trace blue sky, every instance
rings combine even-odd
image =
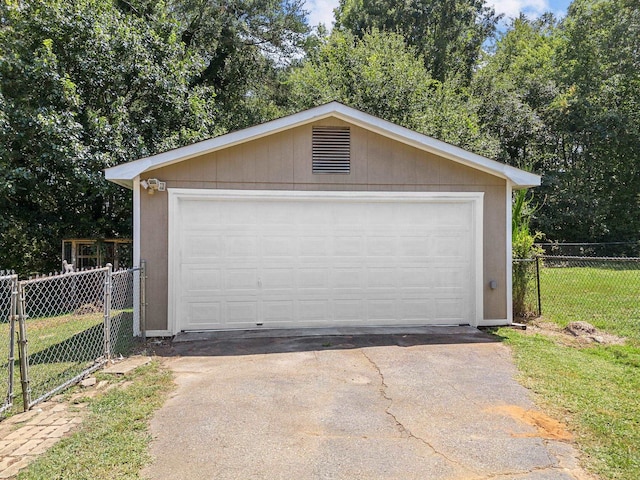
[[[549,10],[558,16],[564,16],[571,1],[569,0],[487,0],[487,3],[493,6],[497,13],[503,13],[507,19],[517,17],[521,11],[531,17],[536,17]],[[323,23],[330,28],[333,20],[333,9],[339,4],[338,0],[306,0],[306,9],[310,12],[309,19],[312,26]]]

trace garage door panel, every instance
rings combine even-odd
[[[232,294],[243,291],[254,292],[258,285],[258,272],[257,268],[240,268],[230,267],[225,269],[225,291]]]
[[[316,267],[300,267],[296,273],[296,288],[301,291],[312,289],[322,289],[323,293],[329,286],[329,268],[325,266],[320,266]]]
[[[289,268],[263,268],[260,275],[259,284],[263,290],[285,290],[290,291],[292,288],[292,279],[295,275],[295,269],[291,267]]]
[[[288,257],[297,252],[298,239],[295,237],[264,235],[260,238],[260,243],[261,253],[263,257]]]
[[[317,236],[301,235],[299,238],[299,255],[302,257],[323,257],[328,255],[328,242],[326,236]]]
[[[235,325],[249,325],[254,326],[261,321],[258,314],[258,299],[252,300],[243,299],[241,300],[229,299],[225,301],[225,323],[230,326]]]
[[[273,300],[263,301],[262,306],[263,316],[261,322],[267,326],[272,323],[282,324],[283,323],[295,323],[294,310],[294,304],[293,300],[279,299],[281,300]]]
[[[346,299],[335,299],[332,303],[332,307],[333,319],[337,322],[349,322],[357,323],[363,320],[366,314],[364,306],[364,301],[360,299]]]
[[[303,322],[322,322],[326,323],[327,319],[331,318],[330,307],[330,302],[327,300],[318,299],[316,300],[300,300],[297,302],[296,317],[300,319]]]
[[[435,299],[435,317],[444,320],[453,320],[462,323],[467,322],[467,313],[465,310],[465,302],[463,296],[447,298],[439,297]]]
[[[434,319],[433,299],[425,298],[403,298],[402,303],[402,318],[405,320],[416,320],[418,321],[427,319],[429,321]]]
[[[240,257],[244,258],[249,257],[258,257],[258,247],[260,240],[257,236],[253,235],[248,236],[246,235],[233,235],[231,234],[225,238],[223,254],[226,257]]]
[[[330,284],[336,292],[345,291],[349,291],[353,289],[362,289],[364,277],[364,272],[362,268],[353,268],[345,267],[343,268],[335,268],[330,271]]]
[[[376,323],[380,323],[381,319],[385,323],[394,323],[398,316],[397,311],[398,302],[394,299],[382,299],[378,298],[376,299],[370,299],[367,303],[367,319],[374,321]]]
[[[334,256],[356,257],[360,257],[364,249],[364,238],[360,236],[343,235],[337,234],[332,240],[330,244],[332,248],[330,253]]]
[[[181,269],[182,277],[186,283],[186,289],[190,292],[208,291],[215,293],[220,292],[223,287],[222,270],[219,268],[214,268],[198,265],[184,264]]]
[[[204,233],[192,233],[188,234],[184,233],[182,244],[184,249],[184,258],[187,262],[191,259],[214,259],[219,257],[223,251],[224,239],[219,235],[212,235]]]
[[[200,325],[206,327],[211,324],[221,327],[224,326],[223,316],[222,314],[223,306],[221,301],[204,301],[200,302],[192,301],[187,303],[186,307],[188,310],[190,318],[194,326]]]
[[[411,288],[429,289],[433,287],[434,283],[438,281],[438,279],[434,277],[434,270],[432,266],[412,266],[406,267],[399,267],[399,271],[398,275],[400,279],[400,287],[404,290]]]
[[[371,194],[374,199],[325,199],[322,192],[316,197],[300,201],[292,194],[283,193],[281,198],[266,200],[254,197],[227,199],[223,193],[209,192],[199,200],[179,200],[170,220],[178,218],[179,230],[170,240],[170,251],[174,262],[175,316],[179,329],[228,329],[311,326],[469,323],[476,312],[476,235],[473,205],[469,200],[446,202],[412,198],[387,201],[384,194]]]
[[[372,289],[397,288],[398,281],[397,268],[392,266],[383,266],[379,267],[373,267],[367,268],[365,277],[368,289]]]

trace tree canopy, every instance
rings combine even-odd
[[[470,79],[477,64],[483,43],[495,33],[497,23],[500,18],[492,7],[487,6],[484,0],[413,0],[400,2],[393,0],[341,0],[336,12],[336,28],[349,31],[360,38],[374,29],[399,33],[408,45],[412,46],[423,61],[426,69],[435,78],[443,82],[448,76],[457,75]]]

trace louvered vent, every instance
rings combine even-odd
[[[313,174],[350,174],[350,131],[349,127],[313,127],[312,136],[312,152]]]

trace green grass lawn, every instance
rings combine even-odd
[[[112,389],[89,400],[89,413],[79,430],[71,436],[62,440],[17,476],[22,480],[46,480],[59,479],[70,480],[103,479],[138,479],[143,466],[149,461],[148,445],[150,438],[148,431],[148,423],[154,411],[162,405],[173,386],[172,376],[170,372],[160,367],[157,361],[137,369],[123,379],[97,374],[100,380],[106,379],[111,382],[120,382],[127,381],[128,386]]]
[[[626,345],[593,345],[586,347],[569,346],[553,337],[503,328],[495,331],[513,350],[523,384],[533,391],[540,405],[568,423],[584,456],[585,466],[606,479],[622,479],[635,480],[640,477],[640,318],[640,271],[590,268],[543,268],[541,272],[541,287],[544,318],[564,326],[571,321],[584,320],[607,332],[626,337]]]
[[[603,330],[626,337],[635,342],[640,341],[640,269],[630,269],[620,270],[597,268],[573,268],[542,268],[540,274],[543,316],[565,327],[569,322],[579,320],[586,321]]]
[[[104,318],[102,312],[80,314],[70,314],[51,317],[28,319],[26,325],[27,331],[31,396],[32,401],[49,392],[59,385],[73,378],[95,364],[95,360],[104,354],[104,335],[102,325]],[[20,381],[20,366],[18,358],[18,346],[16,342],[14,369],[14,411],[22,411],[22,389]],[[132,310],[112,311],[112,318],[119,321],[118,325],[124,329],[131,328]],[[9,338],[9,324],[0,324],[0,338]],[[126,335],[116,335],[114,341],[126,344]],[[3,359],[8,358],[8,346],[3,345],[2,349],[7,351],[0,352]],[[117,352],[126,353],[126,345],[117,345]],[[3,370],[7,371],[5,361]]]

